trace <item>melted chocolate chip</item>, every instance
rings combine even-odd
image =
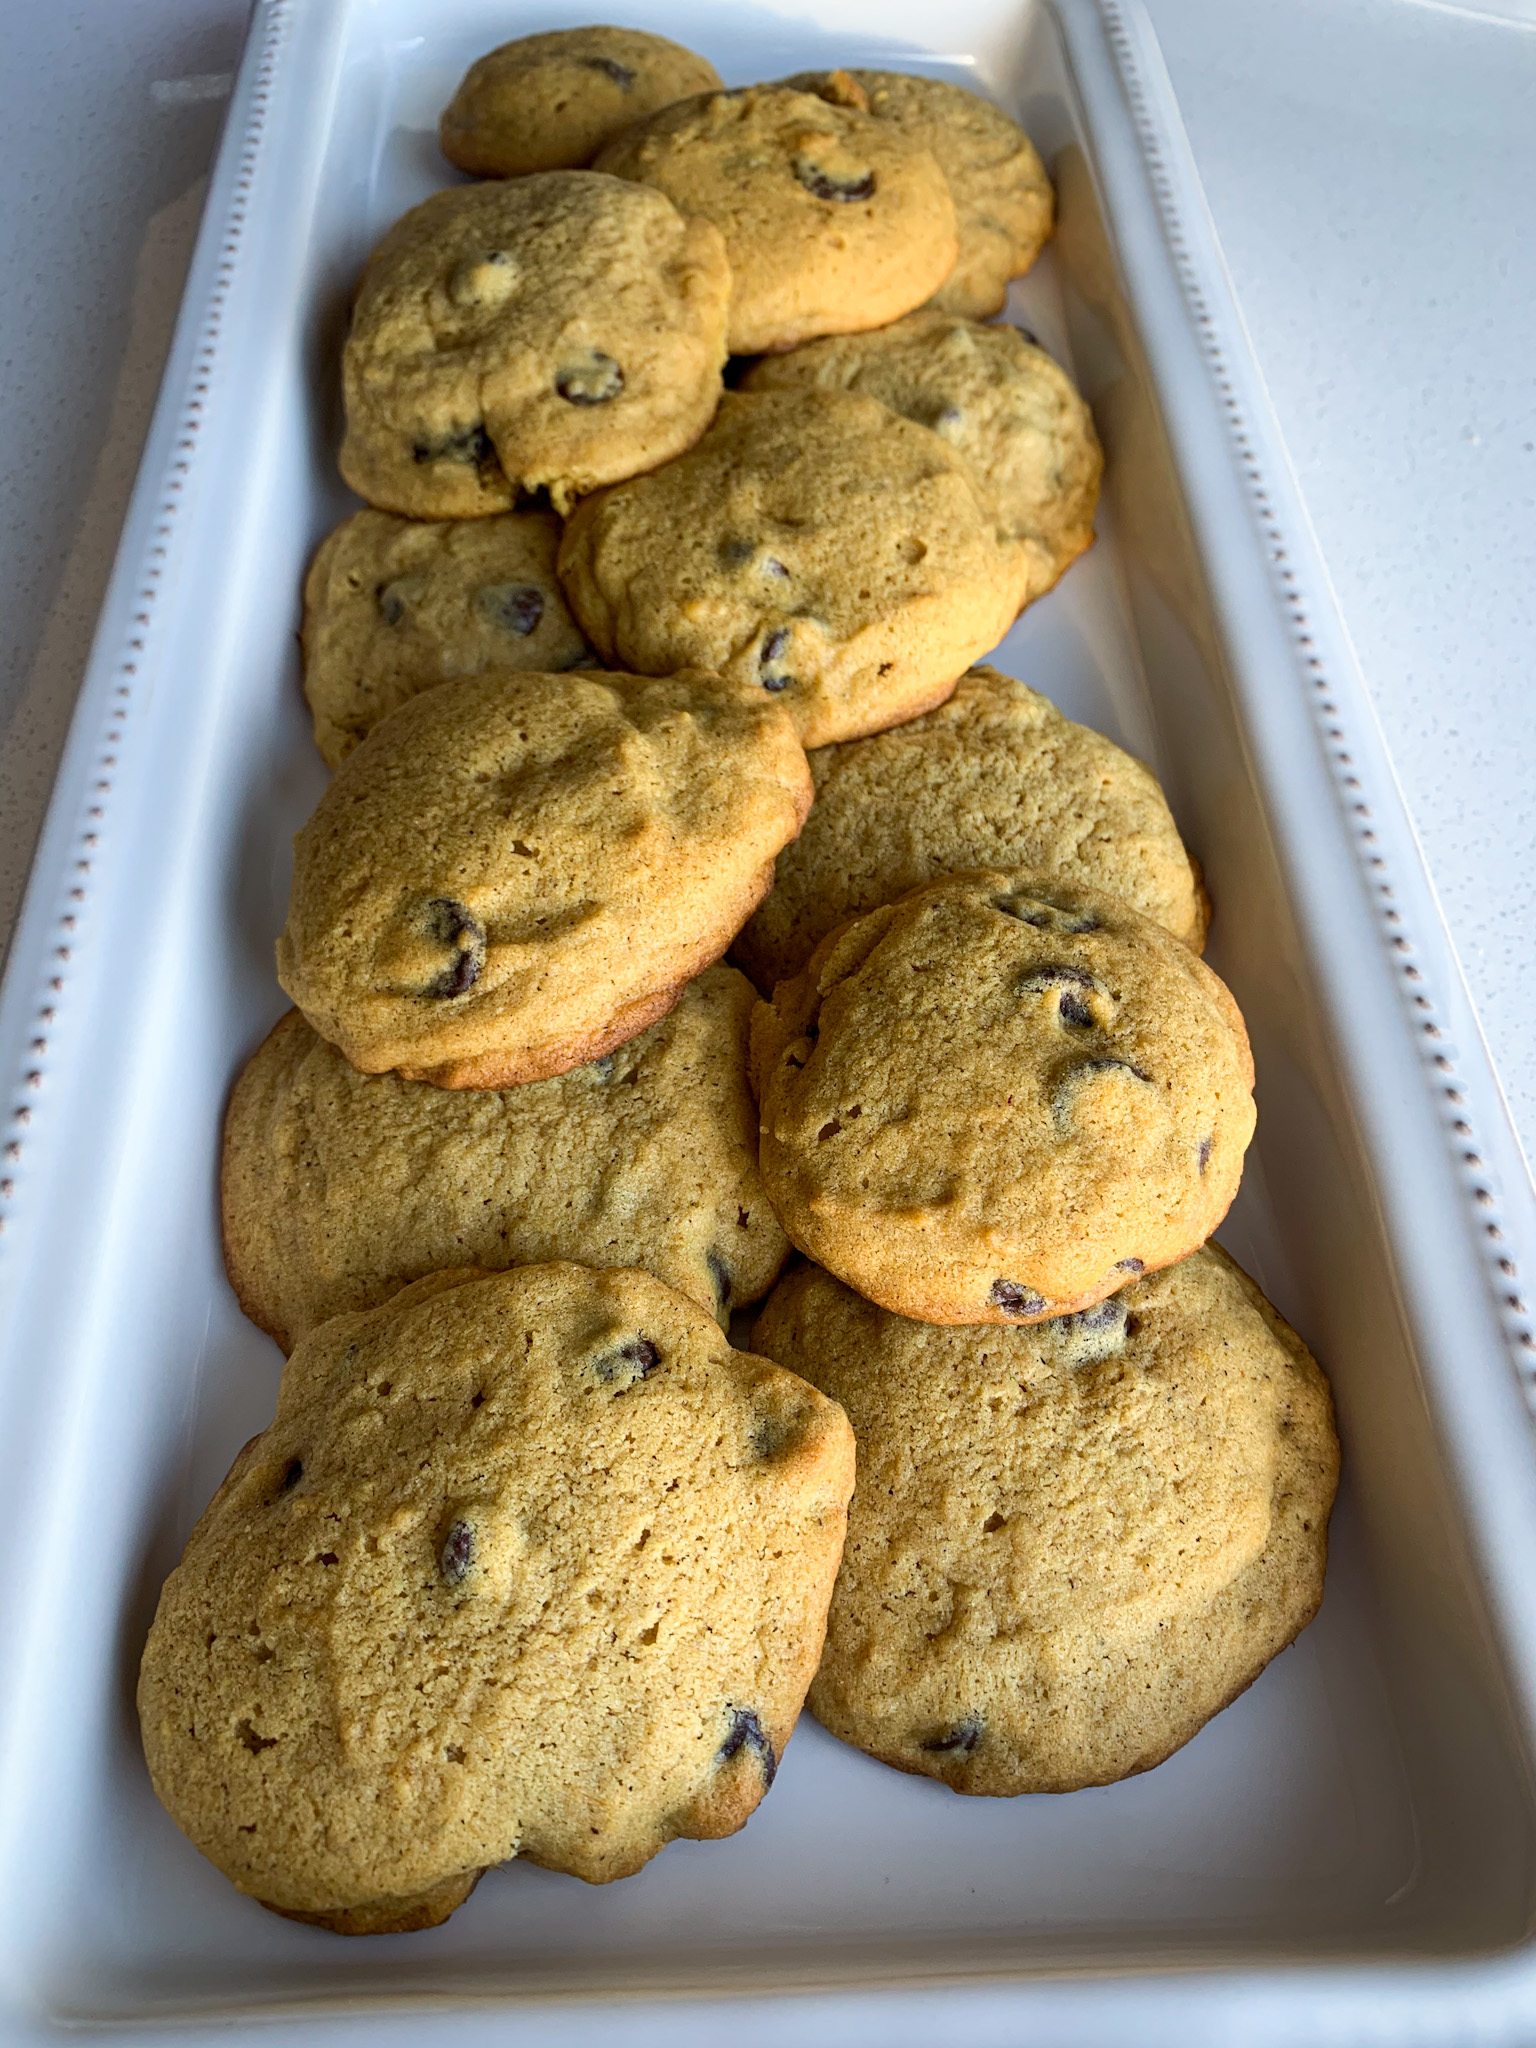
[[[1011,1280],[999,1279],[993,1283],[989,1296],[990,1304],[1011,1315],[1026,1316],[1038,1316],[1047,1306],[1045,1299],[1037,1293]]]
[[[579,60],[582,64],[603,74],[623,90],[629,90],[634,84],[636,73],[630,68],[609,57],[591,56]]]
[[[486,586],[477,592],[476,606],[491,622],[520,637],[528,637],[538,628],[545,611],[545,594],[533,585],[507,583]]]
[[[1102,992],[1093,976],[1080,969],[1063,965],[1051,965],[1027,974],[1018,985],[1019,994],[1055,992],[1057,999],[1057,1015],[1063,1023],[1081,1029],[1093,1028],[1097,1020],[1081,991]]]
[[[655,1344],[641,1334],[603,1352],[593,1361],[592,1369],[599,1382],[614,1389],[617,1396],[659,1368],[660,1354]]]
[[[777,1761],[770,1742],[755,1712],[747,1709],[732,1708],[730,1728],[717,1753],[717,1761],[723,1763],[728,1761],[744,1748],[750,1748],[756,1755],[762,1772],[765,1788],[771,1787],[777,1768]]]
[[[717,1249],[711,1247],[706,1255],[706,1264],[710,1274],[719,1308],[723,1311],[731,1307],[732,1281],[730,1271],[725,1259]]]
[[[821,200],[842,203],[863,202],[873,197],[876,189],[876,178],[873,171],[838,173],[829,172],[807,157],[796,157],[793,167],[796,178],[813,196]]]
[[[461,1584],[472,1567],[475,1545],[475,1531],[470,1523],[460,1520],[450,1526],[439,1556],[439,1569],[444,1580],[451,1585]]]
[[[1081,1312],[1056,1319],[1047,1326],[1054,1336],[1067,1364],[1075,1369],[1095,1364],[1119,1352],[1124,1346],[1127,1320],[1126,1311],[1116,1298],[1110,1297]]]
[[[594,349],[586,352],[582,358],[563,367],[556,374],[555,387],[560,397],[572,405],[591,406],[609,402],[620,395],[625,385],[624,371],[616,360],[602,351]]]
[[[496,453],[483,422],[434,442],[417,441],[413,446],[413,459],[418,464],[446,460],[471,464],[479,468],[500,468]]]
[[[1072,905],[1059,903],[1040,897],[1013,896],[993,899],[993,908],[1034,928],[1066,935],[1082,934],[1098,929],[1098,920],[1091,914]]]
[[[1102,1056],[1081,1061],[1074,1072],[1078,1074],[1090,1074],[1122,1068],[1143,1084],[1151,1085],[1151,1076],[1130,1061],[1108,1056]]]
[[[463,994],[475,985],[483,969],[486,943],[485,929],[467,908],[451,898],[432,899],[426,907],[426,928],[429,937],[440,945],[454,949],[453,962],[424,987],[423,994],[432,999],[450,999]]]
[[[781,626],[771,630],[765,637],[760,648],[759,663],[762,687],[771,692],[779,692],[789,686],[794,678],[783,665],[782,658],[791,638],[789,627]]]
[[[957,1754],[970,1755],[981,1741],[982,1725],[980,1717],[968,1717],[952,1727],[920,1741],[920,1748],[926,1752],[937,1754]]]
[[[1118,1261],[1115,1270],[1131,1273],[1142,1273],[1145,1269],[1144,1263],[1140,1258],[1132,1256]]]

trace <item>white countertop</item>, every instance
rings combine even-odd
[[[1458,7],[1444,0],[1148,0],[1250,334],[1528,1161],[1536,1153],[1536,675],[1536,233],[1536,0]],[[0,415],[0,532],[8,629],[0,662],[0,934],[9,933],[54,772],[154,396],[244,20],[242,0],[75,0],[12,10],[0,106],[6,208],[0,222],[8,396]]]

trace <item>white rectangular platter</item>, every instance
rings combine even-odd
[[[1157,766],[1216,902],[1211,958],[1245,1008],[1258,1060],[1259,1137],[1224,1238],[1316,1348],[1335,1384],[1346,1459],[1327,1594],[1317,1623],[1181,1753],[1140,1780],[1068,1796],[973,1802],[879,1767],[803,1720],[769,1801],[736,1839],[673,1845],[640,1876],[603,1890],[515,1863],[491,1874],[451,1923],[429,1934],[349,1943],[266,1915],[202,1863],[152,1798],[132,1712],[137,1659],[160,1583],[236,1448],[270,1418],[280,1356],[239,1314],[221,1273],[216,1196],[217,1129],[230,1078],[283,1006],[271,965],[286,898],[290,839],[323,787],[297,685],[297,598],[308,553],[349,504],[336,476],[338,348],[359,263],[387,223],[447,177],[434,118],[468,59],[507,36],[586,17],[574,0],[260,0],[151,443],[0,1006],[0,1557],[0,2036],[236,2040],[279,2023],[314,2041],[1167,2042],[1530,2039],[1536,2024],[1531,1928],[1536,1869],[1536,1455],[1527,1400],[1535,1352],[1519,1271],[1536,1251],[1532,1196],[1252,369],[1150,33],[1121,0],[959,0],[940,16],[908,0],[823,0],[813,22],[783,0],[705,11],[671,0],[616,11],[705,51],[732,83],[831,62],[903,65],[976,81],[1023,117],[1059,180],[1063,228],[1012,307],[1073,370],[1095,409],[1110,462],[1099,544],[1011,633],[997,660]]]

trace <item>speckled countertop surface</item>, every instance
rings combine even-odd
[[[1529,230],[1536,164],[1536,0],[1461,7],[1444,0],[1148,0],[1248,327],[1528,1160],[1536,1150],[1536,628],[1536,239]],[[235,0],[64,0],[10,10],[0,104],[4,192],[0,239],[7,402],[0,410],[0,536],[6,597],[0,664],[0,935],[10,932],[147,426],[247,9]]]

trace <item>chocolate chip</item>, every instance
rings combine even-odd
[[[979,1717],[969,1717],[950,1728],[920,1741],[920,1747],[926,1752],[937,1754],[959,1754],[970,1755],[981,1741],[982,1725]]]
[[[591,56],[579,60],[582,64],[603,74],[623,90],[631,89],[637,74],[630,68],[611,58],[599,56]]]
[[[921,408],[919,423],[944,436],[963,425],[964,417],[962,409],[954,403],[940,400],[933,400]]]
[[[1058,1007],[1058,1013],[1062,1021],[1077,1028],[1091,1028],[1094,1023],[1093,1015],[1079,996],[1067,994],[1062,997]]]
[[[1094,1364],[1119,1352],[1123,1347],[1126,1334],[1127,1314],[1119,1299],[1110,1297],[1081,1312],[1056,1319],[1047,1326],[1065,1357],[1065,1362],[1075,1369]]]
[[[750,540],[737,537],[726,537],[717,544],[717,556],[722,565],[728,568],[740,567],[751,561],[757,553],[757,544]]]
[[[611,1080],[617,1066],[617,1055],[609,1053],[590,1063],[589,1070],[597,1080],[605,1083]]]
[[[1045,1299],[1037,1293],[1011,1280],[999,1279],[993,1283],[989,1296],[990,1303],[1010,1315],[1027,1316],[1038,1316],[1047,1306]]]
[[[476,608],[493,623],[521,637],[531,636],[541,622],[545,609],[545,594],[536,586],[509,583],[484,586],[476,595]]]
[[[413,459],[418,464],[447,460],[471,464],[479,468],[500,468],[496,452],[482,422],[434,442],[418,441],[413,446]]]
[[[1115,1270],[1131,1273],[1142,1273],[1145,1269],[1144,1263],[1140,1258],[1132,1256],[1118,1261]]]
[[[385,624],[391,626],[398,625],[405,616],[407,606],[396,584],[381,585],[376,593],[377,609]]]
[[[807,157],[796,157],[793,166],[795,177],[815,197],[822,200],[843,203],[858,203],[872,198],[877,187],[874,171],[831,173]]]
[[[992,907],[1003,913],[1035,928],[1066,935],[1082,934],[1098,929],[1098,920],[1091,914],[1074,906],[1039,897],[1013,896],[994,899]]]
[[[1037,335],[1029,328],[1020,323],[1010,323],[1029,346],[1037,348],[1041,346]]]
[[[1201,1174],[1206,1173],[1214,1145],[1214,1136],[1207,1136],[1200,1141],[1198,1152],[1198,1169]]]
[[[243,1745],[254,1756],[268,1748],[276,1746],[277,1738],[265,1738],[258,1733],[248,1719],[243,1719],[237,1723],[235,1732]]]
[[[767,555],[762,562],[763,573],[778,579],[787,579],[789,575],[788,569],[776,558]]]
[[[1074,1072],[1081,1074],[1088,1074],[1107,1071],[1118,1068],[1127,1071],[1137,1080],[1151,1086],[1151,1077],[1131,1061],[1106,1056],[1087,1059],[1079,1063]]]
[[[722,1254],[716,1248],[710,1248],[706,1255],[706,1265],[711,1277],[718,1305],[722,1311],[730,1307],[732,1293],[732,1281],[730,1271]]]
[[[591,406],[608,402],[619,396],[625,385],[624,371],[616,360],[601,350],[588,350],[583,357],[561,368],[555,376],[555,388],[562,399],[574,405]]]
[[[1052,965],[1034,971],[1022,978],[1018,985],[1019,994],[1055,993],[1057,997],[1057,1015],[1063,1023],[1082,1029],[1093,1028],[1097,1021],[1080,991],[1103,993],[1094,977],[1082,970],[1066,965]]]
[[[621,1394],[656,1370],[660,1364],[660,1354],[655,1344],[642,1335],[636,1335],[599,1355],[592,1363],[592,1369],[599,1382],[614,1389],[616,1394]]]
[[[746,1746],[757,1755],[766,1789],[772,1785],[777,1767],[777,1761],[770,1742],[755,1712],[747,1709],[732,1708],[730,1728],[717,1753],[717,1762],[727,1762]]]
[[[771,630],[765,637],[760,648],[759,663],[762,687],[771,692],[779,692],[789,686],[794,677],[783,667],[781,659],[790,642],[790,628],[781,626]]]
[[[451,1585],[461,1584],[470,1570],[474,1559],[475,1535],[473,1525],[460,1519],[450,1526],[439,1555],[439,1569],[444,1580]]]
[[[437,943],[454,950],[453,962],[424,988],[423,995],[434,999],[449,999],[463,994],[475,985],[483,969],[486,943],[485,929],[466,907],[452,899],[443,898],[430,901],[426,907],[426,928],[428,936]]]

